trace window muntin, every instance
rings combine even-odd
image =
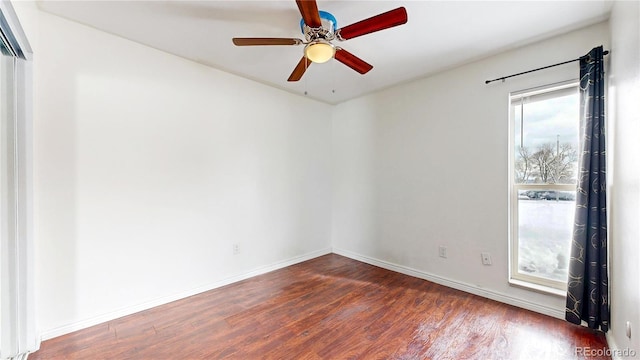
[[[562,290],[566,289],[567,270],[575,208],[575,198],[578,154],[579,98],[577,83],[567,83],[530,91],[510,95],[511,130],[510,182],[511,186],[510,279],[518,281]]]

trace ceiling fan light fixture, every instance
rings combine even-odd
[[[336,51],[334,46],[330,43],[326,41],[322,40],[316,40],[306,45],[304,52],[305,56],[310,60],[315,63],[324,63],[328,61],[334,57]]]

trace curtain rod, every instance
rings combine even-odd
[[[538,71],[557,66],[581,60],[585,58],[589,57],[589,55],[585,55],[575,59],[562,62],[555,64],[542,67],[518,73],[490,80],[486,80],[484,84],[489,84],[489,83],[501,80],[503,81],[508,78],[514,77],[529,73]],[[610,51],[606,50],[603,53],[603,55],[608,55]]]

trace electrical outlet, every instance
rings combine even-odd
[[[482,260],[482,264],[485,265],[492,265],[492,261],[490,253],[486,252],[482,252],[484,253],[481,253]]]
[[[238,243],[234,243],[233,246],[233,253],[234,255],[238,255],[240,252],[240,247]]]
[[[447,248],[444,246],[439,246],[438,250],[439,252],[439,257],[443,258],[447,258]]]

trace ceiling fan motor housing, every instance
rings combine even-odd
[[[324,39],[328,41],[335,39],[335,31],[337,27],[337,22],[335,18],[331,13],[324,11],[318,11],[322,26],[318,28],[313,28],[308,26],[304,21],[304,19],[301,19],[300,24],[301,30],[305,37],[307,41],[311,41],[319,39]]]

